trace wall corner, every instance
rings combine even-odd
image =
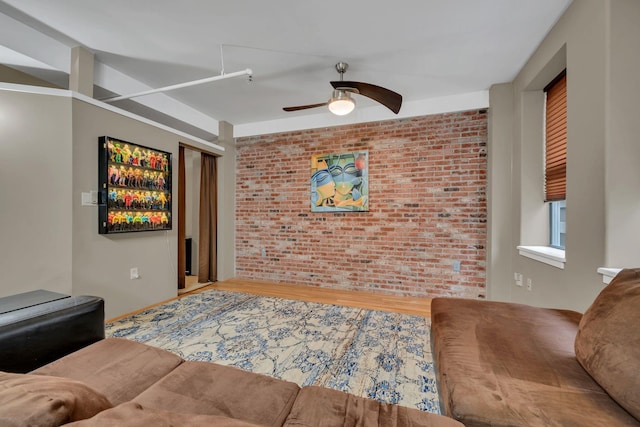
[[[515,247],[513,240],[514,218],[512,214],[513,195],[512,182],[512,161],[514,134],[514,87],[512,83],[495,84],[490,88],[489,95],[490,105],[488,119],[487,216],[487,239],[486,282],[487,300],[510,301],[510,291],[512,262],[511,258]]]
[[[235,212],[236,162],[236,149],[233,134],[233,125],[227,122],[219,121],[219,131],[218,144],[225,148],[224,154],[218,158],[218,234],[217,238],[218,254],[218,280],[226,280],[235,277]]]

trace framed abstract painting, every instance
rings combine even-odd
[[[311,212],[369,212],[368,150],[331,154],[313,155],[311,159]]]

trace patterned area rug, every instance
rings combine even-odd
[[[268,375],[297,383],[301,386],[320,385],[349,392],[353,394],[439,414],[439,405],[430,345],[430,321],[423,317],[391,313],[215,290],[207,290],[145,311],[106,325],[106,336],[126,338],[168,350],[188,360],[210,361]]]

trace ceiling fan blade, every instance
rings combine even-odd
[[[330,82],[334,89],[343,89],[349,91],[353,91],[362,95],[370,98],[380,103],[388,108],[396,114],[398,114],[402,104],[402,96],[394,91],[373,84],[351,81],[332,81]]]
[[[323,106],[325,106],[329,103],[325,102],[323,103],[313,104],[300,106],[288,107],[284,107],[283,110],[289,112],[302,110],[307,109],[315,108]]]

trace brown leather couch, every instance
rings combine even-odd
[[[262,426],[368,426],[462,427],[460,423],[446,417],[354,396],[350,394],[321,387],[300,387],[293,383],[213,363],[185,361],[176,355],[163,350],[123,339],[107,338],[42,367],[29,374],[0,373],[0,426],[55,426],[68,423],[73,426],[232,426],[239,427]]]
[[[571,311],[540,308],[517,304],[475,300],[438,298],[432,301],[432,345],[434,349],[443,413],[471,427],[500,426],[564,426],[640,426],[640,269],[622,271],[601,293],[584,315]]]

